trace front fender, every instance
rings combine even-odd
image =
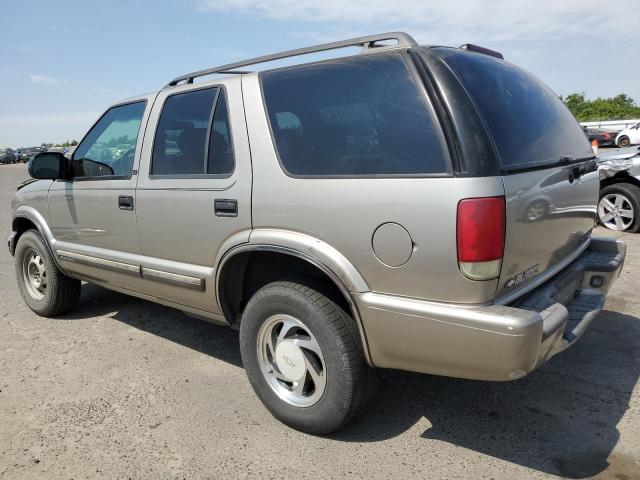
[[[32,223],[43,237],[50,252],[59,269],[64,272],[64,271],[55,252],[55,239],[47,222],[42,213],[33,207],[28,205],[19,205],[14,212],[12,223],[12,230],[15,234],[19,231],[18,224],[21,219],[26,219]],[[17,243],[19,237],[15,236],[14,242]]]
[[[32,222],[36,226],[39,231],[45,238],[51,247],[56,242],[45,218],[39,211],[32,207],[27,205],[19,205],[14,212],[13,224],[12,222],[13,231],[17,231],[17,223],[19,218],[24,218]]]

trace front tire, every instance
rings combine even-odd
[[[281,281],[268,284],[256,292],[248,303],[243,314],[240,329],[240,347],[245,370],[255,392],[268,410],[278,419],[292,428],[312,434],[328,434],[341,429],[358,413],[371,397],[376,383],[376,372],[366,364],[362,354],[362,347],[355,320],[337,304],[319,291],[299,283]]]
[[[640,188],[635,185],[628,183],[617,183],[603,188],[600,193],[600,200],[598,206],[598,221],[606,228],[618,231],[625,231],[634,233],[640,231]]]
[[[67,312],[77,305],[80,296],[81,282],[65,275],[58,269],[46,244],[40,233],[34,230],[30,230],[20,235],[15,252],[15,270],[18,286],[22,297],[29,308],[40,316],[51,317]]]

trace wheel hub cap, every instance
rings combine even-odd
[[[277,346],[275,358],[277,367],[287,380],[294,381],[298,381],[305,375],[306,371],[304,357],[302,351],[293,342],[287,341],[283,341]]]
[[[298,407],[308,407],[318,402],[323,395],[326,385],[326,366],[323,354],[318,343],[308,327],[300,320],[288,315],[278,314],[270,317],[262,324],[258,333],[257,344],[257,352],[259,367],[265,379],[272,390],[281,400]]]
[[[32,249],[28,249],[23,256],[23,272],[24,284],[30,296],[37,300],[41,300],[44,296],[46,292],[47,282],[47,275],[45,265],[43,260],[39,253]]]

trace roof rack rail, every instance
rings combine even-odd
[[[483,47],[473,44],[463,44],[458,48],[471,51],[487,55],[504,60],[504,57],[502,53]]]
[[[418,45],[416,42],[409,34],[402,32],[391,32],[386,33],[350,39],[291,50],[281,52],[253,58],[246,60],[227,64],[198,71],[179,76],[168,83],[165,88],[177,85],[182,82],[189,83],[193,83],[194,79],[198,77],[214,74],[250,73],[246,71],[236,71],[235,69],[248,66],[291,57],[354,46],[363,46],[362,54],[374,50],[378,51],[384,48],[406,48]],[[379,42],[387,41],[396,39],[397,43],[392,45],[380,45]]]

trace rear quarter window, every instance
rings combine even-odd
[[[446,170],[448,156],[443,135],[426,99],[414,81],[402,56],[395,53],[345,58],[261,73],[264,99],[276,147],[284,169],[290,174],[305,176],[346,176],[443,174]]]
[[[563,157],[583,158],[593,155],[589,143],[581,127],[557,95],[539,79],[526,71],[507,62],[490,56],[451,48],[434,48],[470,94],[486,124],[496,146],[502,165],[508,167],[556,161]]]

